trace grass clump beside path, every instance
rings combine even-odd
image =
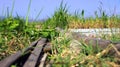
[[[111,44],[106,48],[102,50],[98,48],[97,50],[97,48],[95,49],[91,46],[89,46],[93,44],[86,44],[86,43],[82,41],[76,40],[73,38],[72,39],[71,33],[64,34],[62,33],[61,35],[54,40],[52,41],[53,49],[52,48],[52,53],[48,59],[49,60],[55,61],[50,63],[52,63],[52,67],[57,67],[55,66],[60,67],[118,67],[120,66],[119,61],[120,63],[120,58],[109,54],[109,52],[111,49],[112,48],[117,48],[112,44]],[[114,37],[108,37],[111,39]],[[119,54],[120,52],[118,50],[117,50],[118,52]],[[112,49],[112,50],[116,50],[117,49]],[[118,39],[117,39],[115,40],[120,40]]]

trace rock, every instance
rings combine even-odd
[[[73,39],[70,44],[70,48],[71,52],[78,54],[80,53],[82,44],[78,41],[74,39]]]
[[[120,58],[120,44],[113,45],[112,49],[109,51],[109,53],[108,53],[109,55],[113,55],[114,57]],[[117,49],[117,50],[114,50]],[[113,48],[113,47],[115,47]],[[114,49],[115,48],[115,49]]]
[[[92,45],[95,49],[97,46],[101,48],[101,49],[105,49],[108,45],[112,43],[110,40],[106,40],[99,38],[97,38],[86,36],[82,34],[77,33],[73,33],[73,38],[79,41],[81,41],[87,45]]]
[[[84,42],[88,45],[92,45],[94,49],[95,48],[98,46],[100,49],[105,49],[107,46],[111,44],[111,41],[110,40],[106,40],[98,38],[91,38],[87,37],[89,38],[84,39]]]
[[[46,44],[43,50],[45,52],[51,52],[52,46],[50,42]]]
[[[73,38],[77,40],[80,40],[86,38],[88,36],[78,33],[74,33],[76,32],[72,33]]]

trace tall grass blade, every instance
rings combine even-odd
[[[43,9],[43,7],[39,12],[35,18],[34,22],[35,21],[36,21],[40,15]]]
[[[28,23],[28,19],[30,11],[30,8],[32,0],[30,0],[29,4],[28,5],[28,9],[26,17],[26,24],[25,24],[27,27]]]
[[[2,16],[4,16],[4,7],[3,5],[2,12]]]
[[[7,17],[9,17],[9,7],[7,7]]]
[[[13,9],[14,11],[15,0],[13,0],[12,9],[11,10],[10,17],[12,17]]]

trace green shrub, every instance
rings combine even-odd
[[[0,25],[0,31],[8,32],[9,31],[18,31],[19,32],[24,30],[25,25],[23,24],[25,24],[23,19],[22,19],[18,17],[15,18],[11,17],[7,17],[9,18],[5,18],[1,20]]]

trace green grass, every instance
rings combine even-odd
[[[11,55],[11,54],[15,53],[19,50],[21,50],[24,48],[28,47],[30,43],[34,41],[40,37],[44,37],[49,38],[53,45],[52,50],[52,54],[48,56],[50,57],[47,59],[54,60],[53,67],[62,67],[60,66],[67,67],[74,66],[87,67],[91,66],[100,67],[108,67],[112,64],[113,65],[117,65],[116,60],[117,62],[116,58],[114,58],[111,56],[102,56],[105,54],[102,54],[104,50],[95,49],[90,46],[88,46],[84,43],[82,41],[81,51],[78,50],[78,53],[75,52],[70,49],[70,45],[72,40],[73,40],[71,35],[64,32],[59,32],[54,29],[57,27],[61,28],[67,31],[67,29],[74,28],[111,28],[113,27],[120,28],[120,19],[119,15],[113,16],[107,16],[103,10],[101,14],[99,17],[96,11],[95,14],[96,18],[91,17],[87,18],[84,18],[84,11],[83,9],[80,13],[76,11],[74,15],[70,14],[69,13],[67,6],[67,4],[64,5],[64,3],[62,1],[59,8],[55,11],[53,16],[42,22],[38,22],[34,21],[29,23],[29,17],[30,5],[32,0],[30,0],[30,2],[28,6],[28,10],[26,18],[26,20],[18,16],[16,17],[12,17],[12,13],[14,8],[14,1],[13,3],[13,7],[9,16],[9,12],[7,13],[8,15],[8,17],[3,18],[0,18],[0,60],[1,60],[6,57]],[[111,41],[116,42],[120,41],[120,35],[118,34],[110,36],[104,35],[102,35],[101,38],[109,40],[113,40]],[[41,10],[36,17],[35,21],[37,19],[41,12]],[[107,50],[109,49],[104,49]],[[79,42],[81,42],[80,40]],[[100,57],[99,55],[100,53]]]
[[[75,67],[73,66],[84,67],[88,67],[92,66],[97,67],[109,67],[114,66],[119,64],[115,63],[117,62],[116,58],[111,55],[108,55],[107,51],[111,48],[109,47],[105,48],[107,49],[101,50],[100,50],[92,48],[92,46],[89,46],[84,43],[81,41],[78,42],[82,43],[81,49],[80,51],[78,50],[80,52],[74,52],[74,50],[71,50],[70,46],[72,39],[73,38],[68,38],[68,35],[67,37],[65,33],[64,35],[60,36],[54,40],[52,42],[53,46],[52,55],[50,55],[49,59],[54,60],[53,67],[68,67],[72,66]],[[113,38],[114,37],[109,37],[109,39]],[[119,40],[120,42],[120,39],[116,39],[114,40]],[[120,38],[119,36],[118,38]]]
[[[62,1],[59,7],[54,13],[52,17],[51,17],[47,20],[45,22],[43,26],[45,28],[52,28],[59,27],[64,29],[67,28],[76,28],[74,29],[81,28],[114,28],[112,27],[116,28],[120,28],[120,17],[119,15],[115,15],[109,16],[106,14],[104,10],[103,11],[95,12],[95,17],[89,17],[85,18],[84,16],[85,12],[83,9],[81,12],[75,11],[75,13],[73,14],[69,14],[69,9],[67,8],[67,4],[64,4]],[[98,15],[99,12],[101,15]]]
[[[65,6],[62,1],[60,5],[60,6],[54,13],[54,15],[43,23],[43,27],[46,28],[53,28],[53,29],[57,27],[59,27],[63,29],[68,28],[68,16],[69,18],[68,11],[66,3]]]

